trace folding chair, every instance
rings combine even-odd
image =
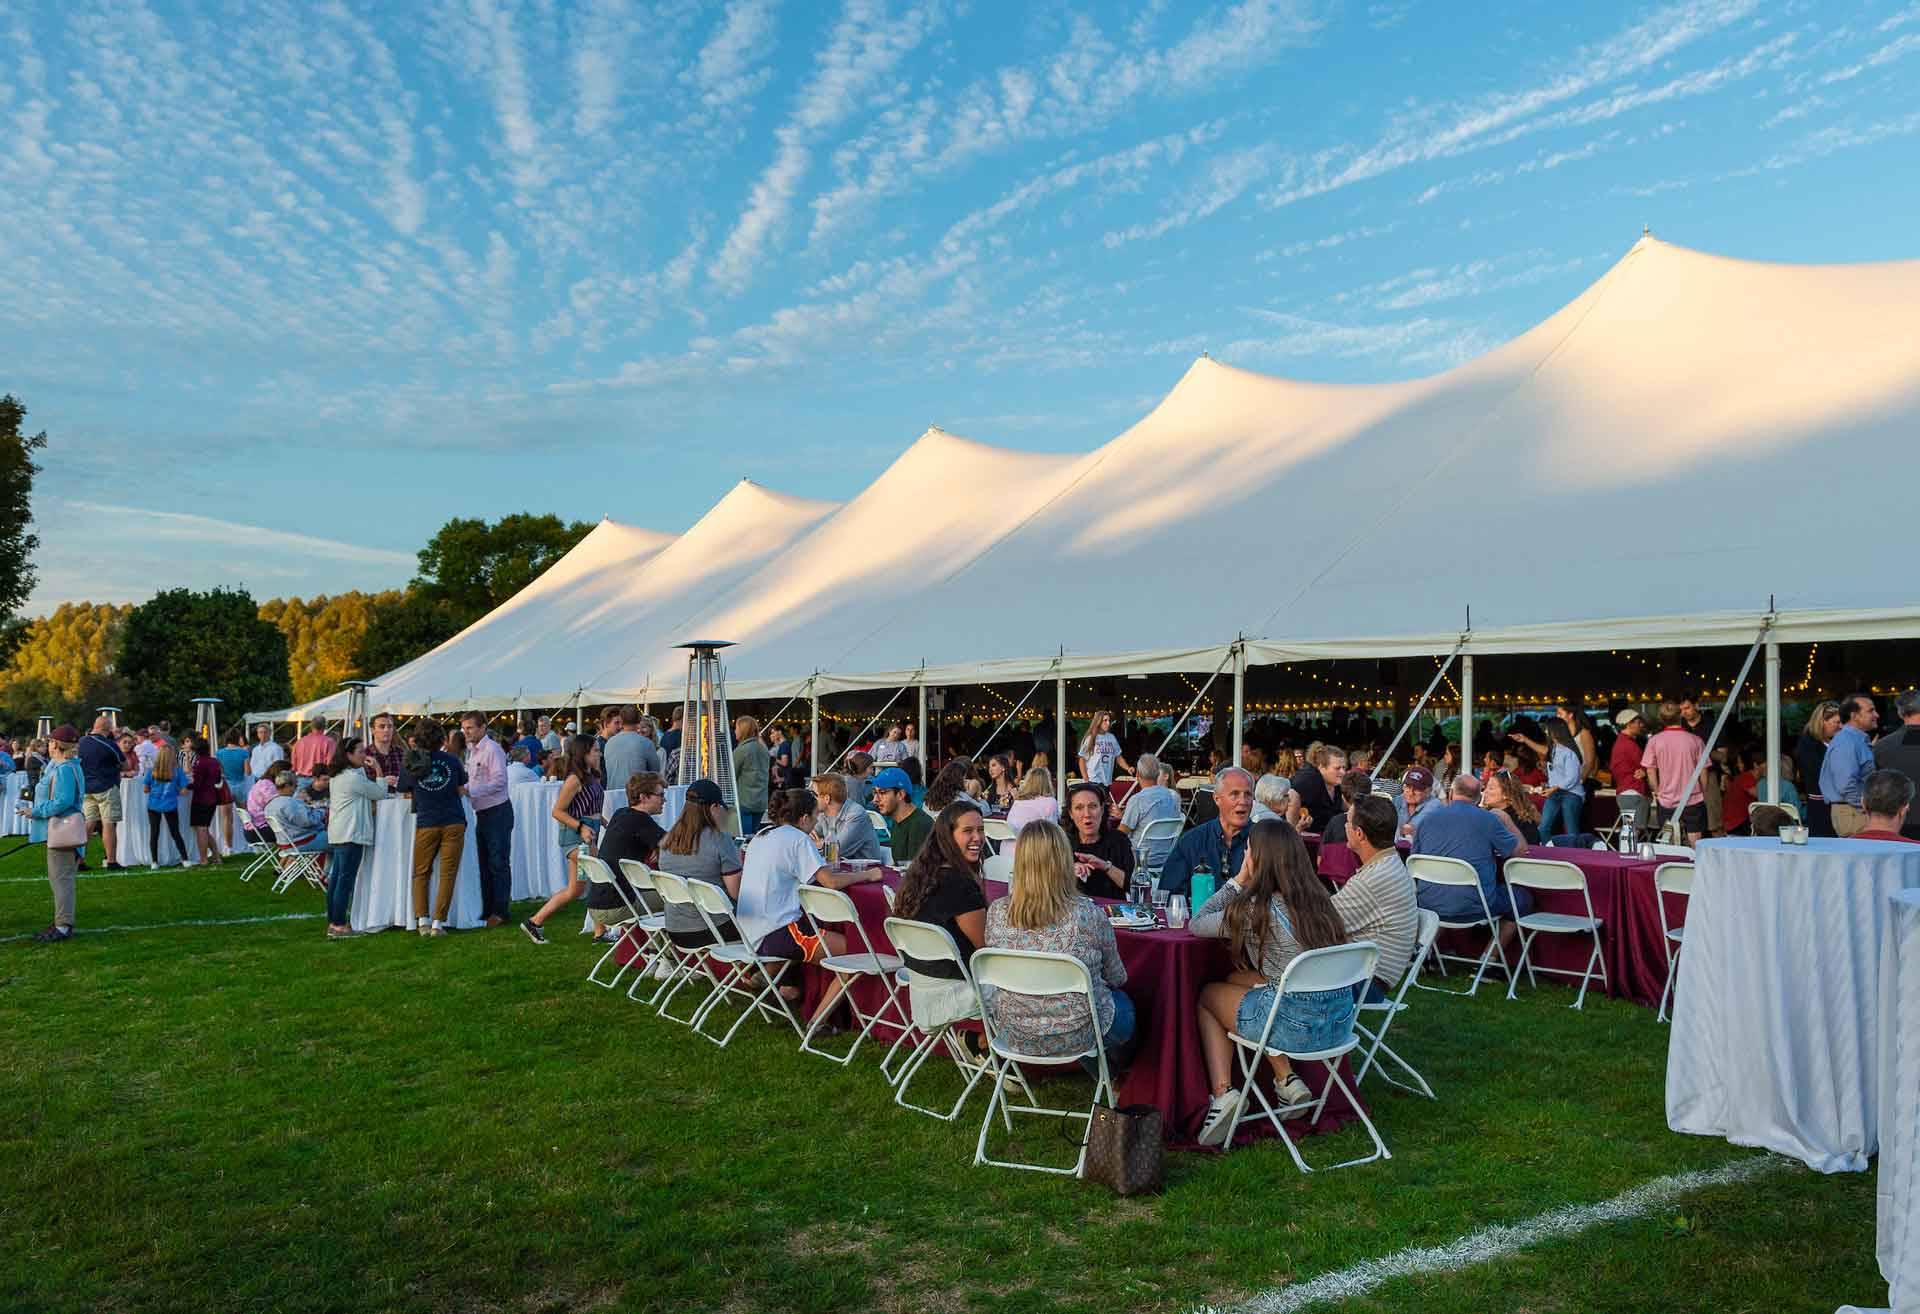
[[[987,818],[984,823],[986,839],[995,846],[994,851],[998,852],[1001,845],[1015,841],[1017,837],[1012,827],[1004,818]]]
[[[1594,915],[1585,873],[1571,862],[1517,856],[1506,861],[1504,875],[1509,887],[1553,891],[1579,891],[1587,913],[1583,915],[1536,911],[1515,918],[1520,934],[1521,950],[1517,966],[1509,975],[1508,1000],[1514,999],[1519,969],[1525,969],[1530,985],[1537,989],[1536,971],[1580,977],[1580,989],[1571,1008],[1580,1011],[1596,966],[1604,989],[1608,984],[1599,935],[1604,920]],[[1552,934],[1588,935],[1593,945],[1585,968],[1577,974],[1569,970],[1538,967],[1529,960],[1532,942],[1542,932]]]
[[[661,941],[661,954],[669,966],[668,974],[645,1002],[654,1007],[661,1018],[689,1025],[700,1009],[685,1017],[672,1014],[670,1008],[673,999],[685,985],[701,972],[708,946],[692,949],[681,949],[664,931]],[[655,890],[668,907],[683,906],[700,915],[689,887],[703,882],[693,881],[661,871],[654,871],[653,876]],[[647,978],[642,974],[629,986],[628,997],[638,1001],[637,991]]]
[[[954,1121],[979,1080],[991,1070],[988,1061],[974,1058],[962,1045],[957,1021],[925,1028],[916,1017],[913,1024],[921,1037],[906,1059],[898,1075],[895,1090],[895,1102],[903,1107],[945,1121]],[[958,972],[957,979],[971,990],[976,989],[949,931],[942,927],[897,917],[888,917],[883,926],[896,951],[921,963],[950,962]],[[911,1082],[931,1055],[943,1046],[966,1084],[951,1108],[945,1112],[912,1103],[906,1096]]]
[[[1163,817],[1148,822],[1133,839],[1133,847],[1136,857],[1136,876],[1156,882],[1164,863],[1164,857],[1161,863],[1155,864],[1148,861],[1148,855],[1156,843],[1163,839],[1170,841],[1177,840],[1185,825],[1183,818]],[[1167,852],[1171,851],[1170,843]]]
[[[614,989],[629,966],[641,959],[646,936],[637,930],[641,914],[606,863],[598,857],[582,852],[576,855],[580,873],[593,885],[610,886],[627,910],[627,916],[608,929],[619,932],[611,944],[590,969],[586,980],[603,988]],[[616,962],[616,970],[610,979],[601,980],[597,974],[631,937],[636,952],[626,963]]]
[[[893,1079],[887,1064],[911,1027],[893,977],[903,969],[902,960],[894,954],[875,951],[850,897],[845,892],[809,883],[798,886],[801,909],[812,933],[820,936],[824,925],[852,925],[854,936],[849,937],[848,952],[819,959],[818,965],[831,972],[842,988],[841,995],[858,1026],[851,1045],[843,1055],[816,1046],[813,1040],[833,1009],[823,1008],[817,1011],[802,1036],[800,1051],[824,1057],[847,1066],[876,1024],[884,1023],[889,1012],[900,1032],[881,1064],[882,1075]],[[885,989],[885,998],[871,1016],[862,1010],[853,993],[853,984],[865,977],[876,978]]]
[[[1362,1001],[1356,1008],[1355,1031],[1362,1037],[1364,1053],[1353,1083],[1357,1091],[1370,1070],[1383,1058],[1393,1060],[1417,1085],[1410,1085],[1391,1075],[1383,1062],[1379,1064],[1381,1078],[1393,1085],[1437,1099],[1426,1079],[1385,1043],[1385,1036],[1395,1018],[1406,1008],[1405,997],[1433,946],[1440,927],[1439,914],[1419,908],[1415,949],[1406,972],[1389,1000],[1375,1003]],[[1361,1019],[1371,1014],[1379,1014],[1377,1030],[1368,1028]]]
[[[1482,909],[1482,917],[1451,920],[1441,918],[1439,929],[1454,930],[1486,929],[1490,936],[1489,945],[1477,961],[1462,955],[1447,954],[1433,945],[1432,956],[1442,975],[1446,975],[1445,962],[1450,959],[1463,963],[1476,963],[1476,971],[1469,989],[1462,991],[1414,982],[1418,988],[1459,995],[1473,996],[1494,955],[1498,952],[1501,970],[1512,980],[1512,969],[1506,959],[1500,936],[1498,920],[1492,915],[1476,869],[1464,860],[1432,855],[1415,855],[1408,858],[1406,865],[1416,883],[1459,888],[1471,887]]]
[[[1010,884],[1013,866],[1013,855],[1009,853],[997,853],[983,858],[982,871],[984,879],[993,880]]]
[[[275,869],[272,837],[263,837],[248,818],[242,821],[242,834],[247,846],[246,852],[252,855],[252,859],[240,874],[239,881],[248,882],[263,870]]]
[[[1086,1141],[1078,1141],[1078,1155],[1071,1169],[987,1157],[986,1140],[997,1110],[1011,1133],[1014,1112],[1084,1122],[1090,1129],[1092,1109],[1103,1101],[1113,1105],[1117,1100],[1098,1029],[1098,1015],[1088,969],[1079,959],[1064,954],[983,947],[974,954],[971,967],[987,1042],[992,1081],[990,1098],[977,1141],[974,1164],[1079,1176],[1085,1167]],[[1027,1056],[997,1034],[983,992],[988,988],[1029,996],[1077,995],[1085,1000],[1093,1036],[1091,1046],[1077,1053]],[[1019,1065],[1075,1065],[1082,1060],[1093,1060],[1097,1066],[1091,1101],[1085,1112],[1040,1105],[1027,1086]],[[1011,1083],[1021,1086],[1028,1103],[1011,1104],[1006,1087]]]
[[[1320,1062],[1328,1076],[1317,1101],[1308,1106],[1305,1115],[1310,1123],[1318,1121],[1332,1092],[1338,1088],[1373,1140],[1375,1153],[1328,1166],[1326,1171],[1392,1157],[1370,1118],[1338,1072],[1339,1061],[1360,1044],[1357,1032],[1350,1032],[1344,1041],[1321,1050],[1293,1053],[1269,1043],[1273,1025],[1286,994],[1348,989],[1371,979],[1379,955],[1378,946],[1369,940],[1301,952],[1286,968],[1257,1042],[1234,1031],[1228,1033],[1243,1073],[1243,1084],[1224,1144],[1230,1148],[1250,1097],[1262,1107],[1256,1118],[1268,1120],[1302,1173],[1313,1172],[1288,1134],[1281,1115],[1260,1087],[1259,1077],[1268,1056],[1284,1057],[1294,1064]]]
[[[320,852],[301,849],[290,840],[278,817],[269,816],[268,820],[275,840],[273,855],[276,877],[271,891],[280,895],[303,877],[317,889],[324,889],[321,879]]]
[[[1668,970],[1657,1014],[1657,1022],[1668,1022],[1667,1007],[1674,985],[1679,953],[1683,945],[1684,926],[1669,926],[1665,900],[1665,895],[1674,894],[1690,899],[1695,870],[1693,862],[1661,863],[1654,871],[1655,890],[1668,966]]]
[[[718,943],[705,950],[703,966],[716,988],[693,1014],[692,1030],[724,1048],[748,1017],[760,1013],[773,1023],[785,1019],[797,1035],[804,1035],[801,1025],[778,986],[794,960],[759,954],[755,947],[740,942]],[[734,917],[734,905],[723,890],[703,880],[688,881],[686,889],[716,942],[720,937],[716,917]],[[705,1022],[730,995],[745,1000],[744,1006],[724,1035],[716,1036],[705,1030]],[[716,963],[727,971],[724,977],[713,971]],[[753,989],[756,977],[760,988]]]
[[[642,941],[640,948],[644,963],[636,963],[636,971],[653,971],[660,965],[661,955],[671,945],[665,934],[665,914],[649,911],[645,895],[651,893],[658,897],[654,871],[636,859],[619,859],[619,869],[640,900],[629,905],[637,915],[635,929]]]
[[[868,807],[867,814],[876,834],[883,844],[887,844],[890,840],[890,824],[884,815]]]
[[[1683,858],[1690,861],[1694,855],[1694,848],[1681,844],[1655,842],[1652,846],[1656,856]]]

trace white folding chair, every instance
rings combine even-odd
[[[812,934],[821,935],[823,925],[851,925],[854,933],[847,945],[847,953],[826,956],[817,963],[832,974],[841,988],[841,997],[851,1012],[857,1027],[851,1044],[843,1055],[815,1046],[814,1039],[835,1008],[818,1008],[803,1034],[800,1049],[844,1065],[850,1064],[857,1050],[876,1024],[894,1025],[900,1030],[881,1065],[882,1074],[892,1080],[887,1064],[911,1027],[894,979],[904,966],[897,954],[876,952],[850,896],[842,891],[808,883],[798,887],[799,902]],[[853,992],[854,984],[864,978],[876,978],[886,991],[880,1006],[870,1016],[860,1006]]]
[[[877,811],[868,807],[867,814],[877,836],[884,845],[890,841],[890,826],[886,817]]]
[[[627,910],[627,915],[607,929],[619,932],[609,946],[589,970],[586,980],[603,988],[614,989],[628,968],[641,960],[646,937],[636,929],[641,915],[610,868],[601,858],[581,852],[577,855],[578,869],[591,885],[610,886]],[[623,963],[616,960],[616,970],[610,979],[603,980],[597,975],[606,962],[614,959],[621,947],[630,942],[633,948],[633,955]]]
[[[1161,840],[1169,841],[1167,853],[1171,852],[1171,841],[1177,840],[1185,826],[1183,818],[1163,817],[1149,821],[1132,839],[1136,860],[1136,875],[1152,881],[1157,880],[1164,862],[1164,854],[1161,863],[1151,863],[1148,858],[1154,847]]]
[[[1013,853],[997,853],[983,858],[982,871],[984,879],[1010,883],[1013,869]]]
[[[668,974],[645,1002],[655,1007],[661,1018],[689,1025],[699,1010],[685,1017],[672,1014],[670,1008],[673,999],[685,985],[701,972],[707,947],[683,949],[673,943],[670,935],[663,935],[661,952],[670,966]],[[705,882],[693,881],[657,870],[653,875],[656,892],[667,907],[682,906],[701,916],[688,887]],[[629,998],[638,1000],[637,991],[647,978],[643,975],[635,979],[628,992]]]
[[[645,896],[651,893],[660,902],[653,870],[637,859],[620,859],[619,869],[639,899],[629,905],[636,914],[635,932],[641,939],[640,949],[645,961],[635,965],[640,970],[658,973],[662,952],[671,945],[665,934],[664,912],[652,912]]]
[[[1426,1079],[1402,1057],[1385,1043],[1385,1037],[1392,1023],[1406,1007],[1405,999],[1436,939],[1440,926],[1439,914],[1427,909],[1418,909],[1416,946],[1407,970],[1390,999],[1382,1002],[1360,1002],[1356,1010],[1355,1029],[1362,1039],[1364,1053],[1353,1083],[1357,1091],[1370,1070],[1379,1062],[1379,1077],[1393,1085],[1437,1099]],[[1382,1059],[1392,1060],[1416,1084],[1410,1085],[1389,1073]],[[1377,1029],[1369,1028],[1363,1019],[1378,1014]]]
[[[1695,870],[1693,862],[1661,863],[1654,871],[1655,890],[1668,965],[1668,969],[1656,1021],[1667,1022],[1667,1007],[1674,985],[1678,958],[1684,940],[1684,926],[1669,926],[1665,896],[1673,894],[1690,899]]]
[[[986,1151],[987,1138],[997,1109],[1011,1134],[1013,1113],[1038,1115],[1082,1122],[1090,1128],[1093,1106],[1117,1102],[1100,1035],[1091,978],[1086,965],[1070,955],[985,947],[975,952],[970,964],[988,1046],[992,1083],[990,1098],[976,1145],[975,1164],[1077,1176],[1084,1170],[1086,1147],[1080,1140],[1078,1156],[1071,1168],[989,1158]],[[1091,1046],[1076,1053],[1027,1056],[997,1033],[985,1001],[987,989],[1031,996],[1077,995],[1085,1000],[1092,1037]],[[1084,1059],[1097,1063],[1091,1102],[1085,1111],[1040,1105],[1026,1085],[1020,1064],[1053,1065],[1076,1064]],[[1028,1102],[1014,1105],[1008,1097],[1008,1084],[1019,1084]]]
[[[986,1060],[973,1058],[960,1040],[961,1030],[955,1020],[928,1027],[914,1016],[914,1028],[920,1037],[898,1073],[895,1086],[895,1102],[904,1107],[947,1122],[955,1120],[968,1097],[990,1067]],[[950,963],[958,975],[939,979],[957,981],[974,991],[973,981],[949,931],[933,924],[890,916],[884,923],[887,936],[898,953],[921,963]],[[950,1109],[944,1112],[912,1103],[906,1096],[911,1082],[931,1055],[944,1047],[966,1084]]]
[[[1480,918],[1440,919],[1439,928],[1446,930],[1467,930],[1485,928],[1490,936],[1488,947],[1477,960],[1461,955],[1448,954],[1433,945],[1432,956],[1442,975],[1446,975],[1445,963],[1450,959],[1462,963],[1475,963],[1476,969],[1470,988],[1462,991],[1414,982],[1418,988],[1444,993],[1473,996],[1496,952],[1502,971],[1512,980],[1512,970],[1505,957],[1498,920],[1492,915],[1476,869],[1469,863],[1461,859],[1429,855],[1413,855],[1407,859],[1407,869],[1417,883],[1454,888],[1471,888],[1482,910]]]
[[[248,882],[261,871],[274,869],[274,845],[270,836],[263,837],[252,824],[250,817],[241,821],[243,839],[246,845],[246,852],[252,855],[251,860],[240,874],[239,881]],[[244,809],[241,816],[245,817]]]
[[[760,954],[755,947],[740,942],[718,943],[706,949],[702,963],[715,987],[692,1017],[692,1030],[724,1048],[747,1019],[757,1013],[774,1023],[784,1019],[799,1036],[804,1030],[778,987],[788,968],[796,965],[793,960]],[[734,906],[724,890],[704,880],[688,881],[687,889],[715,941],[721,939],[717,918],[734,918]],[[707,1020],[729,996],[744,1001],[742,1009],[724,1035],[716,1036],[704,1029]],[[714,971],[715,963],[725,970],[725,976]]]
[[[1579,891],[1586,911],[1584,915],[1535,911],[1515,918],[1520,934],[1520,955],[1515,970],[1509,974],[1508,1000],[1514,999],[1519,970],[1524,968],[1531,986],[1537,988],[1536,971],[1580,977],[1579,993],[1570,1008],[1582,1010],[1585,994],[1597,967],[1603,990],[1608,984],[1599,935],[1604,920],[1594,915],[1591,898],[1584,872],[1571,862],[1517,856],[1507,860],[1503,874],[1509,887],[1543,891]],[[1590,936],[1592,949],[1582,972],[1538,966],[1530,960],[1531,945],[1540,933]]]
[[[1786,803],[1768,805],[1761,801],[1756,801],[1755,806],[1776,806],[1796,825],[1800,824],[1802,820],[1800,809],[1794,805]]]
[[[986,839],[996,845],[1015,841],[1017,837],[1011,825],[1003,818],[986,818],[984,824]]]
[[[1655,842],[1652,847],[1656,856],[1663,857],[1673,857],[1691,860],[1695,854],[1692,847],[1682,844]]]
[[[302,849],[292,842],[278,818],[270,815],[268,819],[275,840],[273,855],[276,878],[271,888],[274,894],[283,893],[303,877],[317,889],[325,889],[322,881],[321,852]]]
[[[1343,1042],[1318,1050],[1296,1053],[1270,1043],[1273,1025],[1286,994],[1348,989],[1371,979],[1378,957],[1378,946],[1369,940],[1305,951],[1295,957],[1284,972],[1257,1041],[1235,1031],[1228,1033],[1243,1073],[1242,1089],[1223,1145],[1230,1148],[1250,1098],[1262,1107],[1256,1118],[1268,1120],[1302,1173],[1314,1171],[1305,1161],[1293,1139],[1287,1134],[1282,1115],[1260,1087],[1259,1078],[1269,1056],[1286,1057],[1292,1064],[1320,1062],[1328,1075],[1318,1099],[1303,1113],[1309,1123],[1318,1121],[1336,1087],[1362,1122],[1376,1148],[1373,1154],[1331,1165],[1326,1171],[1392,1157],[1367,1113],[1338,1072],[1340,1060],[1359,1045],[1359,1035],[1351,1030]]]

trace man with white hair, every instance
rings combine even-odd
[[[1235,877],[1244,861],[1254,799],[1252,775],[1242,768],[1230,767],[1221,771],[1214,780],[1218,816],[1185,832],[1170,850],[1158,881],[1159,888],[1169,894],[1189,894],[1193,871],[1204,867],[1214,872],[1217,886]]]
[[[1120,831],[1130,836],[1137,849],[1140,843],[1138,836],[1153,821],[1164,819],[1181,820],[1183,811],[1178,794],[1165,784],[1165,769],[1153,753],[1141,753],[1134,762],[1136,787],[1127,800],[1119,825]],[[1149,869],[1162,868],[1175,842],[1174,836],[1156,835],[1149,847],[1137,854],[1139,864]]]
[[[1292,797],[1291,785],[1286,777],[1269,773],[1259,777],[1254,786],[1254,805],[1251,817],[1252,823],[1264,820],[1284,820]]]

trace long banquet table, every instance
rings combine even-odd
[[[375,838],[358,871],[350,915],[352,929],[362,931],[415,927],[412,906],[412,861],[417,822],[409,799],[397,796],[374,803]],[[471,805],[462,800],[468,824],[447,923],[455,929],[473,929],[483,923],[477,856],[473,838],[473,813]],[[439,888],[439,865],[436,861],[429,891],[428,911],[430,917]]]

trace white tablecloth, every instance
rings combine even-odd
[[[1765,1148],[1800,1159],[1820,1172],[1864,1171],[1879,1144],[1880,955],[1891,893],[1920,886],[1920,845],[1859,840],[1818,840],[1792,847],[1764,837],[1701,843],[1677,981],[1666,1088],[1667,1119],[1675,1131],[1724,1137],[1735,1144]]]
[[[1907,890],[1890,896],[1882,948],[1880,1060],[1879,1071],[1880,1134],[1877,1193],[1877,1259],[1890,1288],[1890,1307],[1895,1310],[1920,1310],[1920,890]]]
[[[397,797],[375,803],[375,843],[363,857],[356,881],[350,918],[352,928],[360,931],[415,927],[412,906],[412,866],[416,821],[409,799]],[[483,921],[472,807],[463,800],[468,825],[447,924],[459,930],[479,927]],[[431,918],[439,887],[439,865],[437,856],[429,892],[428,913]]]
[[[559,845],[560,827],[550,814],[563,782],[542,780],[510,786],[509,798],[516,817],[510,851],[514,899],[545,898],[567,887],[566,865]],[[666,804],[658,820],[664,828],[670,828],[684,803],[685,787],[674,786],[666,790]],[[606,790],[602,813],[608,819],[627,803],[625,789]]]
[[[0,786],[5,792],[4,816],[0,818],[0,835],[11,836],[24,836],[30,833],[31,818],[17,814],[16,807],[20,802],[33,802],[27,792],[29,776],[26,771],[16,771],[4,777],[4,784]]]
[[[149,821],[144,790],[138,777],[126,777],[121,780],[122,817],[116,831],[116,859],[124,866],[148,865],[155,861],[149,843]],[[190,802],[183,792],[177,810],[179,828],[187,850],[186,861],[193,863],[199,860],[196,840],[190,822]],[[163,819],[159,833],[159,866],[176,866],[182,859]],[[225,850],[218,832],[220,819],[217,810],[211,828],[216,858],[224,856]]]

